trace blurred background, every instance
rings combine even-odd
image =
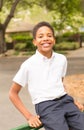
[[[55,30],[56,42],[57,43],[54,47],[55,52],[56,51],[59,51],[64,54],[68,52],[65,50],[74,50],[79,48],[82,47],[82,44],[84,40],[84,0],[75,0],[77,1],[71,0],[72,1],[64,0],[58,0],[60,1],[54,0],[30,0],[32,1],[26,0],[4,0],[0,0],[0,54],[2,54],[8,51],[9,50],[11,50],[12,53],[16,55],[20,54],[22,51],[22,54],[27,55],[33,53],[33,50],[34,52],[36,48],[33,46],[32,41],[32,37],[31,33],[34,25],[39,22],[42,21],[47,21],[53,26]]]

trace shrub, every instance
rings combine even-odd
[[[14,34],[11,34],[10,37],[11,37],[13,41],[20,42],[25,42],[31,39],[32,41],[32,36],[30,34],[26,33],[18,33]]]
[[[26,42],[26,46],[27,50],[31,50],[32,51],[36,50],[36,48],[33,44],[31,40],[29,40]]]
[[[32,40],[32,36],[30,34],[26,33],[19,33],[15,34],[11,34],[11,36],[15,44],[14,45],[14,49],[20,51],[29,51],[32,50],[33,51],[37,48],[33,45]]]
[[[74,50],[79,48],[79,44],[76,42],[62,42],[58,44],[55,44],[54,49],[55,50]]]
[[[32,41],[28,41],[25,43],[16,43],[14,47],[15,50],[22,51],[33,51],[37,48],[30,42]]]
[[[20,51],[25,51],[26,47],[26,44],[24,43],[17,43],[16,45],[15,43],[14,49]]]

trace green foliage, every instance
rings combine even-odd
[[[77,32],[79,33],[73,32],[68,32],[64,33],[61,35],[56,36],[56,43],[59,43],[64,41],[67,42],[80,42],[84,41],[84,32]]]
[[[79,48],[79,44],[76,42],[61,42],[63,43],[55,44],[54,48],[55,52],[57,50],[74,50]]]
[[[80,35],[82,39],[83,43],[84,41],[84,32],[81,32]]]
[[[11,37],[14,42],[15,42],[14,49],[18,51],[35,51],[36,49],[37,48],[33,45],[32,40],[33,40],[31,35],[28,35],[28,33],[20,33],[16,34],[12,34]],[[73,50],[79,48],[79,44],[77,40],[74,39],[76,38],[72,36],[75,36],[75,33],[70,33],[72,32],[68,33],[70,32],[66,33],[65,32],[62,36],[56,37],[56,43],[54,47],[54,50]]]
[[[61,30],[66,29],[67,26],[69,26],[76,30],[78,30],[79,26],[83,24],[84,19],[83,18],[80,4],[80,0],[75,0],[77,1],[72,0],[68,1],[70,0],[61,0],[57,1],[57,0],[50,1],[44,0],[46,8],[48,8],[48,10],[53,12],[52,16],[53,18],[52,26],[53,25],[55,29],[55,30],[59,31],[63,31]]]
[[[7,28],[9,23],[13,17],[17,18],[13,20],[18,20],[20,18],[19,20],[21,20],[24,22],[26,22],[26,21],[32,24],[32,23],[34,24],[38,22],[43,20],[48,21],[51,23],[52,21],[52,24],[57,32],[59,32],[59,34],[61,34],[60,31],[61,32],[67,28],[67,26],[69,26],[75,29],[75,30],[79,28],[79,26],[83,25],[84,23],[84,17],[82,16],[82,12],[80,8],[84,6],[80,6],[81,1],[79,0],[45,0],[26,0],[4,0],[0,1],[3,2],[1,6],[0,7],[0,25],[2,29],[1,32],[5,32]],[[16,41],[19,43],[25,43],[26,45],[21,45],[24,49],[27,45],[29,47],[31,39],[27,39],[23,37],[18,37]],[[4,38],[5,33],[0,35],[2,36],[2,41],[0,38],[0,47],[4,42]],[[2,50],[6,50],[6,46],[4,44],[0,53],[5,52]],[[26,42],[29,40],[29,43]],[[21,42],[20,40],[21,38]],[[33,48],[32,46],[31,48]],[[25,13],[26,12],[28,13]],[[14,21],[13,22],[14,24]]]
[[[15,50],[21,51],[25,51],[26,47],[26,44],[24,43],[17,43],[14,47]]]
[[[19,55],[19,51],[16,51],[12,54],[16,56]]]
[[[19,43],[15,44],[14,49],[20,51],[35,51],[36,49],[36,47],[31,43],[33,42],[29,42],[29,41],[25,43]]]
[[[71,27],[72,21],[74,21],[76,23],[78,22],[78,21],[84,21],[80,19],[78,20],[77,16],[76,17],[76,19],[74,20],[73,19],[73,15],[76,15],[78,14],[78,17],[79,17],[78,11],[79,13],[80,11],[80,6],[81,8],[80,3],[81,3],[80,0],[75,0],[77,1],[72,0],[68,1],[70,0],[58,0],[60,1],[54,0],[42,0],[44,1],[40,0],[36,0],[38,1],[34,0],[29,1],[27,0],[21,0],[23,1],[19,0],[21,1],[19,2],[17,7],[15,11],[15,17],[17,18],[21,17],[23,19],[25,18],[27,14],[23,11],[25,10],[29,11],[30,14],[26,17],[30,17],[31,20],[29,20],[33,23],[43,20],[46,20],[52,22],[54,27],[56,27],[54,28],[58,30],[63,29],[65,29],[63,28],[67,26],[65,25],[70,25]],[[0,13],[0,20],[1,22],[5,21],[5,19],[9,13],[14,1],[15,0],[6,0],[6,1],[4,0],[3,3],[3,7]],[[82,24],[80,22],[78,23]],[[23,12],[25,13],[20,13]],[[53,13],[50,13],[51,12]],[[77,21],[77,22],[76,22],[75,21]]]
[[[10,38],[11,37],[13,41],[20,42],[24,42],[30,40],[32,41],[32,36],[30,34],[26,33],[18,33],[14,34],[10,34]]]
[[[19,11],[20,12],[25,9],[28,10],[33,7],[34,4],[38,4],[39,0],[35,1],[37,0],[30,0],[32,1],[24,0],[3,0],[2,3],[2,7],[0,7],[0,22],[3,23],[5,22],[8,15],[10,14],[11,16],[10,11],[12,12],[14,9],[14,13],[12,17],[15,17],[16,15],[16,13],[17,15]],[[15,7],[14,4],[13,6],[14,2],[16,2],[16,3]],[[17,9],[16,7],[17,5]],[[25,13],[24,15],[26,15]]]
[[[37,48],[33,45],[32,40],[33,40],[31,35],[27,33],[18,33],[16,34],[12,34],[11,37],[14,42],[15,42],[14,49],[20,51],[25,51],[32,50],[32,51],[36,49]]]
[[[36,48],[31,41],[32,40],[28,40],[26,43],[26,47],[28,51],[29,50],[35,51],[36,49]]]
[[[48,9],[48,10],[52,11],[51,10],[57,11],[63,14],[69,14],[70,12],[70,14],[75,12],[76,11],[80,10],[80,5],[79,7],[80,3],[80,0],[75,0],[77,1],[72,0],[68,1],[70,0],[58,0],[60,1],[56,0],[51,0],[53,1],[49,0],[44,0],[42,3],[46,4],[45,5]]]
[[[36,48],[33,44],[31,40],[29,39],[27,40],[26,40],[23,42],[18,42],[14,45],[14,49],[20,51],[27,51],[32,50],[33,52]]]

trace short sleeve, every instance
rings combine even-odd
[[[62,77],[65,77],[67,69],[67,60],[65,56],[64,61],[62,73]]]
[[[23,87],[25,87],[28,83],[28,69],[27,68],[23,63],[20,68],[13,79],[13,81],[17,83]]]

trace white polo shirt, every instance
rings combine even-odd
[[[64,77],[66,73],[67,65],[67,61],[65,56],[64,55],[53,52],[52,57],[49,59],[41,54],[40,54],[37,50],[36,53],[24,62],[21,66],[19,70],[13,79],[13,81],[19,84],[24,87],[24,86],[28,85],[28,89],[32,99],[32,103],[35,104],[39,103],[43,101],[52,100],[56,98],[58,98],[66,94],[62,81],[62,77]]]

